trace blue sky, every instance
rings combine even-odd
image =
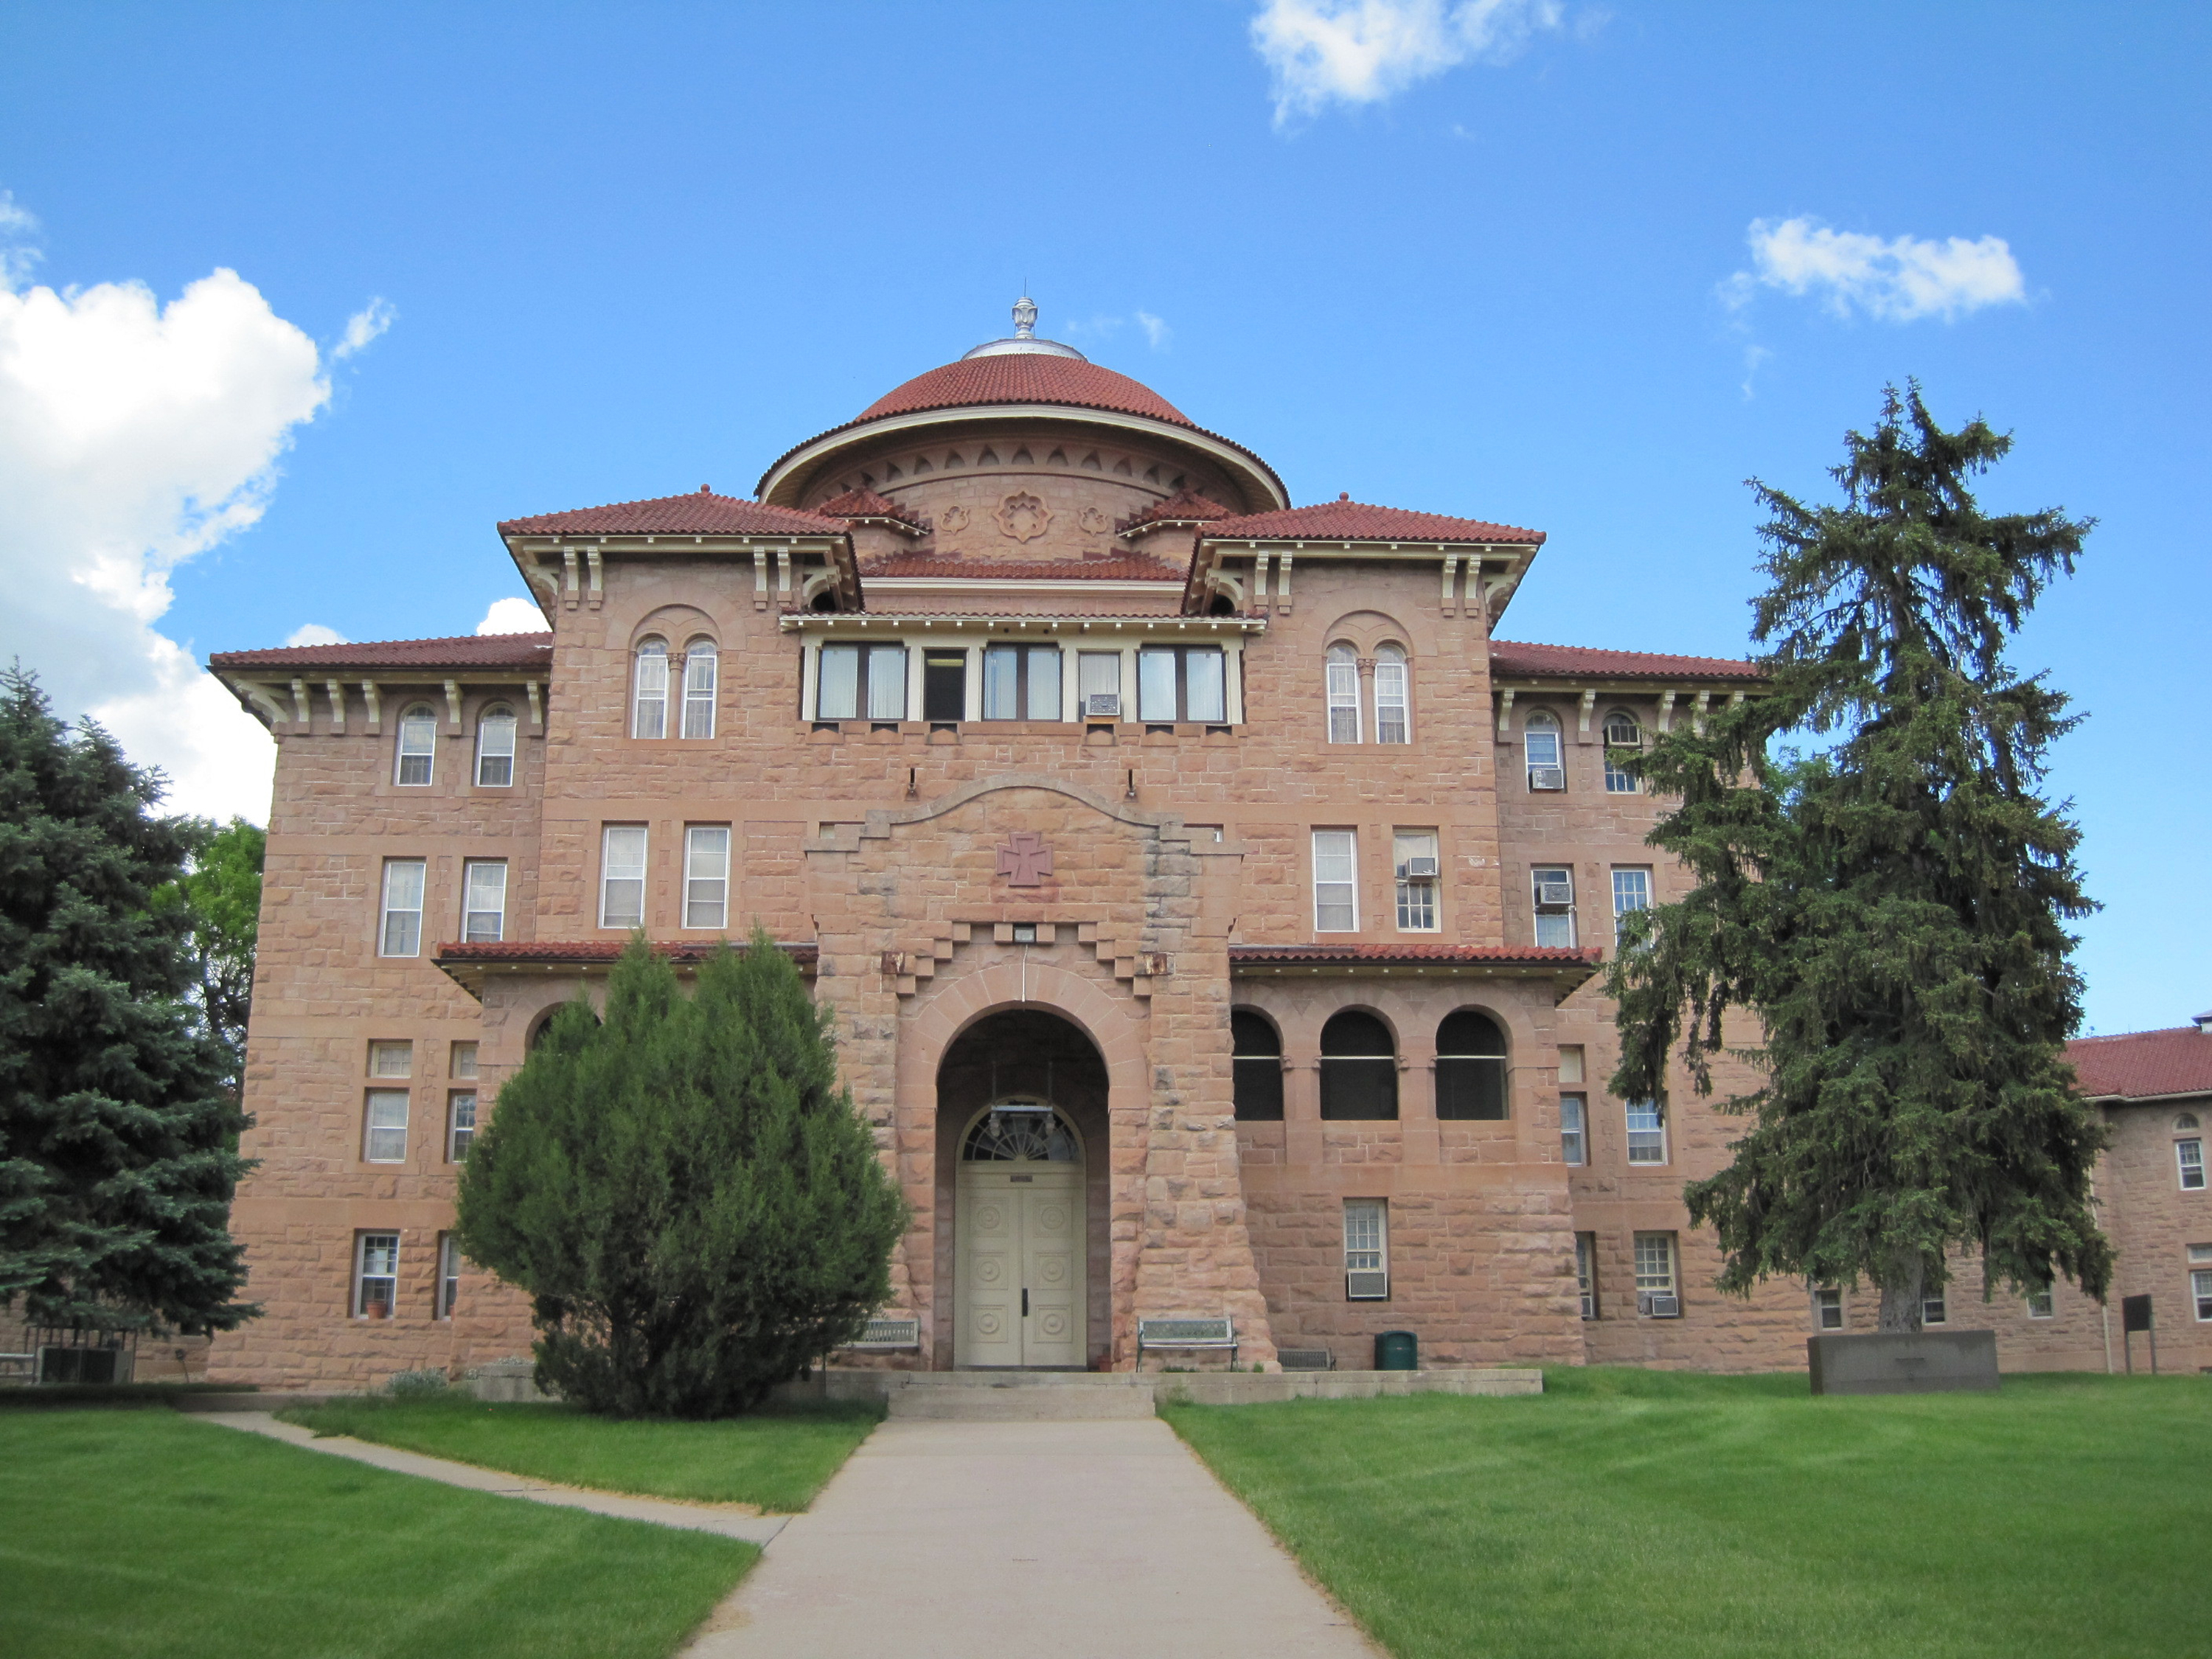
[[[501,517],[697,488],[748,493],[768,460],[906,378],[999,332],[1025,280],[1042,324],[1268,457],[1301,501],[1353,497],[1539,526],[1551,540],[1501,630],[1511,638],[1730,655],[1744,651],[1756,516],[1744,478],[1819,495],[1845,428],[1872,418],[1885,380],[1917,375],[1941,418],[1983,414],[2020,440],[1984,499],[2096,516],[2088,557],[2019,644],[2091,717],[2058,750],[2052,787],[2077,802],[2100,915],[2084,928],[2094,1027],[2174,1024],[2212,1004],[2193,892],[2212,788],[2187,746],[2207,617],[2207,78],[2212,13],[2188,7],[1650,5],[1226,0],[1183,5],[689,7],[10,5],[0,11],[0,362],[46,362],[0,383],[0,557],[19,599],[0,634],[70,708],[94,708],[204,811],[265,800],[266,746],[191,684],[189,653],[281,642],[309,623],[355,640],[471,631],[515,585],[491,526]]]

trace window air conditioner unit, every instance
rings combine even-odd
[[[1680,1306],[1679,1296],[1668,1293],[1639,1292],[1638,1297],[1639,1316],[1655,1318],[1674,1319],[1680,1317]]]
[[[1570,907],[1572,902],[1572,890],[1571,882],[1559,881],[1543,881],[1536,884],[1536,902],[1542,906]]]
[[[1094,692],[1087,696],[1085,701],[1085,714],[1090,718],[1120,718],[1120,700],[1118,693],[1106,693]]]
[[[1346,1273],[1346,1298],[1354,1300],[1388,1299],[1388,1273],[1383,1271],[1352,1271]]]
[[[1565,774],[1563,767],[1539,767],[1530,769],[1528,773],[1529,787],[1533,791],[1565,791]]]
[[[1432,879],[1438,874],[1438,860],[1429,857],[1412,858],[1399,866],[1399,877],[1403,879]]]

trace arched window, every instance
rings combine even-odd
[[[657,637],[641,641],[635,652],[633,737],[659,739],[666,735],[666,709],[668,693],[668,656],[666,644]]]
[[[432,782],[436,730],[436,716],[429,703],[416,703],[407,708],[398,721],[396,782],[404,786],[428,786]]]
[[[1523,727],[1524,748],[1528,787],[1531,791],[1564,791],[1566,783],[1563,762],[1561,729],[1557,718],[1547,712],[1537,711],[1528,716]]]
[[[1323,1028],[1321,1042],[1321,1115],[1325,1121],[1395,1120],[1398,1115],[1397,1066],[1394,1038],[1388,1026],[1374,1014],[1348,1009],[1332,1017]]]
[[[479,715],[476,767],[476,781],[478,787],[504,787],[513,785],[517,723],[514,709],[504,704],[494,704]]]
[[[713,641],[702,637],[692,640],[686,647],[684,704],[680,734],[685,738],[702,738],[714,737],[717,686],[718,653]]]
[[[1638,785],[1636,775],[1626,768],[1631,757],[1643,750],[1643,733],[1636,717],[1626,709],[1610,711],[1605,720],[1603,732],[1605,748],[1605,787],[1607,793],[1636,793]]]
[[[1503,1121],[1509,1117],[1506,1088],[1507,1051],[1504,1032],[1492,1018],[1474,1010],[1460,1010],[1444,1018],[1437,1030],[1435,1087],[1437,1116],[1446,1121]]]
[[[1285,1115],[1280,1037],[1272,1022],[1251,1010],[1237,1009],[1231,1012],[1233,1100],[1235,1118],[1241,1121],[1281,1121]]]
[[[1024,1098],[1011,1098],[997,1103],[974,1124],[964,1141],[961,1155],[963,1162],[1043,1162],[1074,1164],[1082,1162],[1081,1143],[1069,1121],[1045,1102]]]
[[[1330,647],[1327,653],[1326,680],[1329,743],[1357,744],[1362,740],[1358,663],[1355,649],[1348,644],[1340,643]]]
[[[1408,669],[1406,651],[1396,644],[1385,644],[1377,648],[1374,673],[1375,726],[1376,741],[1381,744],[1405,744],[1410,741]]]
[[[2175,1132],[2194,1132],[2201,1127],[2200,1121],[2197,1115],[2185,1112],[2177,1115],[2173,1126]]]

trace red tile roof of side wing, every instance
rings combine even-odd
[[[241,671],[276,670],[295,672],[309,669],[396,667],[544,669],[550,666],[553,636],[550,632],[319,645],[211,653],[208,662],[210,669]]]
[[[1326,540],[1541,544],[1545,532],[1483,521],[1340,500],[1279,511],[1217,520],[1206,525],[1202,532],[1207,540],[1322,539]]]
[[[1142,416],[1196,429],[1194,422],[1152,389],[1130,378],[1089,362],[1042,354],[1015,353],[958,360],[915,376],[875,401],[858,416],[856,423],[890,416],[930,410],[997,404],[1065,404]]]
[[[1135,513],[1116,525],[1117,531],[1126,534],[1155,524],[1183,525],[1235,518],[1231,509],[1186,487],[1168,497]]]
[[[1112,580],[1182,582],[1185,574],[1181,567],[1134,554],[1103,558],[1056,561],[974,560],[915,554],[893,554],[862,562],[862,579],[927,578],[1013,581],[1046,580]]]
[[[817,514],[701,491],[691,494],[551,513],[500,522],[501,535],[644,535],[676,534],[842,536],[849,528],[844,520]]]
[[[927,528],[928,521],[908,512],[896,503],[871,489],[862,487],[853,489],[820,504],[820,514],[847,520],[889,520],[919,531]]]
[[[2119,1097],[2142,1098],[2212,1092],[2212,1033],[2187,1027],[2074,1040],[2066,1046],[2065,1056],[2075,1068],[2082,1093],[2092,1097]]]
[[[1596,948],[1484,946],[1413,944],[1345,944],[1341,945],[1231,945],[1229,951],[1231,963],[1261,964],[1419,963],[1458,963],[1587,969],[1600,962],[1601,952]]]
[[[1754,682],[1765,678],[1763,671],[1750,661],[1493,641],[1490,651],[1492,677],[1613,678],[1663,679],[1730,679]]]
[[[438,945],[433,958],[439,963],[569,963],[588,965],[615,963],[627,947],[627,940],[455,942]],[[653,941],[655,952],[679,962],[696,961],[714,954],[724,940]],[[779,942],[778,948],[803,964],[814,962],[819,947],[812,942]],[[745,940],[727,941],[740,954],[748,947]]]

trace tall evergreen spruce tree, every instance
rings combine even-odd
[[[539,1380],[594,1410],[625,1415],[719,1416],[744,1410],[859,1330],[889,1294],[888,1255],[908,1222],[906,1202],[878,1161],[871,1131],[836,1084],[834,1043],[796,969],[761,929],[742,954],[724,947],[701,966],[695,995],[684,997],[672,967],[637,936],[611,974],[603,1024],[580,999],[556,1012],[544,1039],[505,1088],[462,1173],[458,1225],[464,1250],[533,1297]]]
[[[2063,695],[2007,665],[2005,646],[2051,580],[2071,572],[2090,523],[2046,512],[1991,517],[1978,507],[1968,482],[2006,454],[2012,441],[1978,421],[1947,433],[1929,416],[1917,386],[1888,392],[1875,429],[1847,436],[1840,507],[1811,507],[1754,482],[1768,518],[1753,633],[1771,682],[1762,695],[1660,741],[1639,765],[1654,792],[1677,799],[1649,839],[1682,860],[1696,884],[1684,899],[1649,912],[1609,969],[1623,1048],[1613,1088],[1623,1098],[1656,1098],[1676,1045],[1700,1094],[1733,1009],[1756,1017],[1761,1087],[1723,1106],[1753,1120],[1727,1169],[1685,1189],[1692,1222],[1714,1225],[1726,1259],[1719,1285],[1741,1294],[1771,1274],[1879,1286],[1882,1331],[1918,1331],[1923,1296],[1944,1285],[1954,1249],[1979,1251],[1984,1282],[2039,1290],[2062,1273],[2101,1299],[2112,1256],[2093,1218],[2088,1182],[2104,1133],[2073,1088],[2062,1044],[2078,1025],[2080,986],[2065,922],[2090,912],[2073,860],[2079,831],[2040,792],[2048,744],[2074,725]],[[1775,738],[1799,729],[1833,738],[1826,753],[1790,763],[1769,753]]]
[[[227,1226],[234,1186],[247,1165],[233,1149],[243,1124],[228,1085],[229,1056],[191,1006],[181,915],[153,909],[153,891],[180,873],[191,836],[188,821],[155,817],[161,780],[130,764],[109,735],[88,721],[72,732],[56,718],[33,678],[18,668],[0,673],[0,1304],[39,1324],[202,1331],[232,1328],[258,1310],[235,1300],[246,1275]]]

